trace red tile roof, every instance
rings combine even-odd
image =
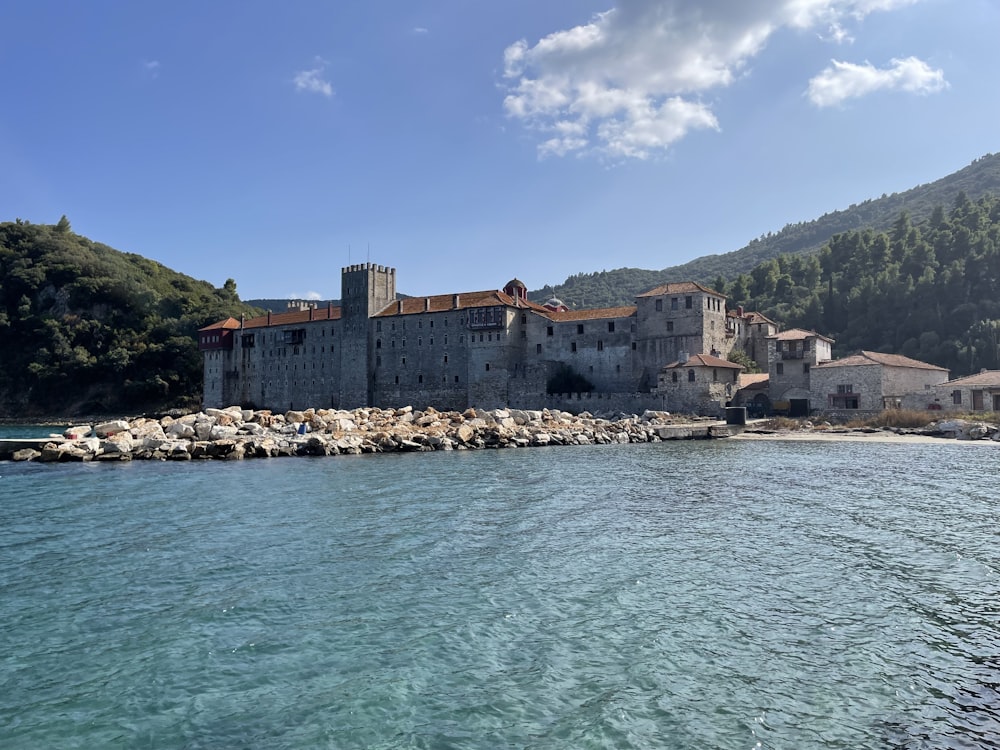
[[[230,317],[223,320],[198,329],[200,331],[202,331],[236,329],[240,329],[240,321]]]
[[[698,292],[706,293],[721,297],[725,296],[716,291],[703,286],[694,282],[686,281],[688,282],[673,282],[662,285],[643,293],[637,295],[637,297],[649,297],[670,294],[676,294]]]
[[[986,371],[955,379],[941,385],[941,387],[952,386],[956,385],[961,386],[971,386],[1000,387],[1000,370],[988,370]]]
[[[810,338],[818,338],[832,344],[834,340],[810,330],[796,328],[768,336],[767,339],[780,341],[795,340],[802,340]]]
[[[769,382],[769,373],[741,373],[738,378],[738,388],[750,388],[755,390],[767,388]]]
[[[687,367],[696,367],[701,366],[706,367],[735,369],[739,370],[743,369],[741,365],[707,354],[695,354],[690,356],[686,362],[675,361],[660,368],[664,370]]]
[[[550,312],[535,302],[516,299],[501,291],[495,290],[486,290],[464,293],[414,297],[394,301],[378,312],[372,317],[388,317],[398,315],[408,315],[429,312],[445,312],[450,310],[499,305],[528,309],[544,314]],[[458,299],[458,307],[454,305],[456,295]]]
[[[291,325],[310,322],[336,320],[341,319],[341,308],[328,306],[304,310],[297,310],[281,313],[272,313],[268,316],[262,316],[246,320],[243,325],[243,329]]]
[[[636,305],[619,307],[600,308],[580,310],[572,310],[560,312],[548,311],[544,313],[551,319],[556,322],[598,319],[621,318],[629,317],[635,315],[637,311]]]
[[[820,363],[815,367],[824,368],[851,366],[866,366],[877,365],[941,371],[947,372],[947,368],[942,367],[912,359],[901,355],[897,355],[866,351],[861,351],[860,353],[836,360]]]

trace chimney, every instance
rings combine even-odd
[[[431,308],[431,300],[428,296],[425,300],[424,308],[425,312],[429,312]]]
[[[404,300],[400,299],[397,302],[397,314],[402,314],[403,312],[403,301]]]
[[[271,319],[272,315],[270,310],[268,310],[267,313],[267,325],[270,326],[271,324]]]
[[[453,297],[453,309],[458,309],[460,306],[460,295],[458,294],[454,294]]]

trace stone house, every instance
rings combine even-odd
[[[663,409],[669,406],[672,410],[703,415],[720,416],[733,397],[738,388],[738,381],[742,366],[709,354],[693,354],[666,365],[659,371],[657,393],[662,397]]]
[[[976,374],[948,381],[934,386],[934,407],[949,411],[972,412],[985,411],[1000,412],[1000,370],[984,370]]]
[[[845,416],[855,415],[861,412],[872,413],[887,409],[902,407],[922,394],[924,404],[930,403],[935,388],[948,380],[948,369],[898,355],[862,351],[855,355],[819,364],[811,368],[812,403],[824,412]]]
[[[815,367],[832,359],[832,339],[812,331],[801,329],[792,329],[767,336],[769,397],[773,408],[793,416],[806,416],[818,408],[824,408],[826,404],[817,402],[813,395],[811,374]]]

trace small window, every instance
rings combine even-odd
[[[553,326],[548,326],[547,329],[547,336],[553,336]]]
[[[376,331],[381,333],[382,329],[382,321],[377,321],[376,324]]]
[[[521,322],[522,324],[526,324],[527,321],[526,314],[522,313],[521,318]]]
[[[571,352],[576,352],[577,350],[577,346],[576,342],[571,342]]]
[[[718,381],[718,376],[717,369],[713,367],[713,381],[716,382]]]
[[[577,324],[577,334],[583,334],[584,332],[584,328],[583,324]]]
[[[636,342],[631,342],[631,348],[634,352],[637,348],[637,346]]]
[[[672,382],[676,383],[677,381],[678,383],[678,373],[675,371],[671,373],[672,378]]]
[[[490,363],[486,363],[485,365],[485,369],[486,371],[490,371]]]
[[[695,371],[692,369],[688,371],[688,381],[690,382],[694,382],[695,380]]]
[[[952,393],[952,401],[954,405],[962,405],[962,394],[961,390],[954,390]]]
[[[423,377],[421,373],[419,376],[418,374],[418,383],[423,383]]]
[[[610,333],[614,333],[615,331],[615,322],[613,321],[609,321],[608,324],[608,332]]]
[[[379,355],[377,355],[376,360],[376,367],[381,366],[381,356]]]
[[[663,308],[663,300],[658,298],[655,302],[655,311],[658,312],[662,312]]]
[[[803,373],[808,374],[810,370],[810,364],[808,363],[803,363]]]
[[[443,361],[446,365],[448,362],[448,356],[446,353],[443,357]]]
[[[597,350],[602,352],[604,348],[603,344],[603,340],[598,340],[597,345]]]
[[[543,344],[540,343],[536,344],[536,354],[541,354],[542,352],[542,345]]]
[[[666,326],[666,330],[671,333],[674,329],[674,322],[672,321],[667,321]]]
[[[685,299],[685,308],[688,309],[692,309],[693,305],[693,298],[690,296],[686,296]]]
[[[674,297],[676,298],[671,298],[671,309],[673,310],[677,310],[678,308],[678,298]]]
[[[522,339],[526,339],[526,332],[525,330],[521,330],[520,333],[520,338]]]
[[[399,377],[397,374],[394,378],[394,383],[398,385],[399,383]]]
[[[783,363],[777,363],[776,366],[776,374],[781,375],[783,375],[784,369]]]
[[[376,349],[380,349],[382,348],[382,344],[381,339],[377,339],[376,342]]]

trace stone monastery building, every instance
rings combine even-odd
[[[602,412],[656,409],[717,415],[736,395],[740,368],[725,360],[733,349],[742,349],[766,371],[777,325],[758,314],[726,310],[725,296],[694,282],[669,283],[638,295],[633,306],[570,311],[556,299],[542,305],[528,300],[526,285],[514,278],[503,289],[397,299],[396,269],[368,263],[343,267],[341,306],[320,308],[302,303],[289,311],[241,321],[230,318],[199,330],[199,347],[204,356],[204,405],[220,407],[236,404],[275,409],[431,406],[441,409],[516,407]],[[593,387],[570,393],[549,393],[570,375],[582,377]]]

